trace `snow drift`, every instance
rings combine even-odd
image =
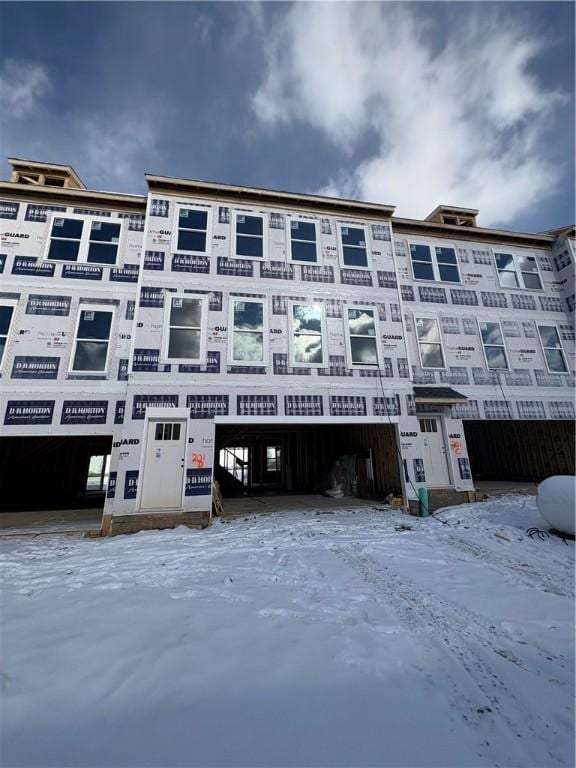
[[[554,528],[561,532],[571,535],[575,535],[576,511],[576,501],[575,496],[576,478],[572,476],[552,476],[539,484],[537,498],[538,509],[543,518]]]

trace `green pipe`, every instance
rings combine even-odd
[[[419,513],[420,517],[425,517],[429,516],[428,488],[424,487],[421,487],[418,492],[419,502]]]

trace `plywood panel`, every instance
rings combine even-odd
[[[574,431],[574,424],[567,421],[464,421],[467,445],[474,479],[540,481],[554,474],[573,474],[575,470]]]

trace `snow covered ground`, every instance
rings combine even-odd
[[[574,729],[574,542],[529,540],[524,531],[533,524],[544,527],[533,498],[520,496],[451,508],[440,514],[450,525],[379,509],[338,510],[333,514],[287,512],[222,523],[202,532],[182,529],[97,540],[52,536],[2,542],[2,766],[58,767],[183,766],[378,766],[383,767],[572,766]]]

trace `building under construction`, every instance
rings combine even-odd
[[[205,527],[211,520],[213,480],[217,480],[224,499],[249,494],[343,494],[371,499],[402,497],[406,507],[426,486],[433,504],[468,500],[477,480],[537,480],[574,471],[574,227],[534,234],[478,228],[476,210],[439,206],[423,221],[394,217],[394,206],[149,175],[147,197],[88,190],[71,167],[10,158],[12,177],[0,185],[0,352],[1,356],[0,479],[3,510],[62,509],[101,504],[105,534],[185,524]]]

